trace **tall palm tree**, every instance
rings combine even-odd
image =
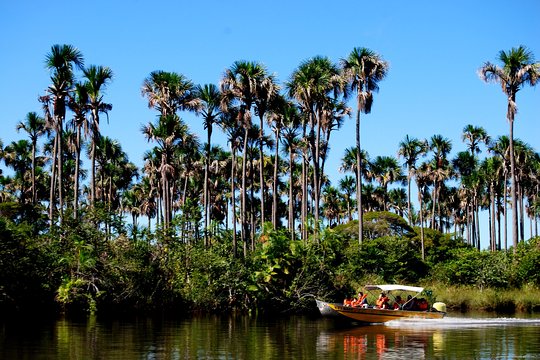
[[[221,101],[221,93],[215,84],[205,84],[204,86],[198,85],[195,90],[195,95],[201,102],[201,108],[200,113],[203,118],[204,127],[207,131],[207,140],[205,152],[205,170],[203,190],[204,225],[204,241],[206,246],[209,246],[208,233],[208,228],[210,221],[211,223],[209,208],[209,166],[211,161],[210,156],[211,142],[211,138],[213,130],[213,126],[218,120],[221,115],[220,105]]]
[[[94,205],[96,198],[96,182],[95,178],[96,156],[96,144],[100,138],[100,113],[105,113],[108,117],[108,112],[112,109],[112,105],[104,102],[103,99],[103,91],[110,81],[112,81],[113,73],[111,69],[107,67],[92,65],[83,70],[85,79],[86,79],[84,86],[85,86],[88,99],[88,108],[91,114],[92,122],[90,127],[91,139],[91,192],[90,201],[91,205]]]
[[[260,119],[259,140],[258,142],[259,146],[259,157],[261,161],[259,163],[259,174],[261,198],[261,226],[265,220],[265,209],[264,192],[265,194],[264,167],[263,138],[264,134],[264,118],[267,113],[272,110],[272,106],[276,106],[277,102],[275,99],[278,94],[280,88],[277,84],[277,81],[274,75],[269,75],[265,69],[263,76],[257,80],[256,85],[255,110]],[[273,222],[275,224],[274,216],[272,216]]]
[[[351,210],[352,198],[354,193],[356,189],[356,182],[354,177],[348,175],[343,178],[339,180],[339,188],[344,194],[345,199],[347,207],[347,212],[348,220],[352,222],[352,214]]]
[[[287,152],[289,160],[288,162],[289,166],[289,183],[288,206],[288,228],[291,234],[291,239],[294,239],[295,231],[295,227],[294,208],[295,198],[293,194],[294,182],[295,160],[299,153],[301,146],[301,142],[299,138],[299,133],[301,125],[301,117],[296,107],[291,104],[284,109],[283,115],[284,117],[283,121],[285,126],[281,141],[284,147],[284,151]]]
[[[411,182],[414,172],[416,168],[416,163],[421,156],[425,156],[428,150],[428,145],[427,141],[414,138],[410,138],[409,135],[406,135],[405,139],[399,143],[398,156],[403,157],[405,161],[404,165],[406,165],[408,170],[407,179],[408,186],[407,201],[408,219],[409,225],[412,225],[411,198]]]
[[[432,201],[433,205],[432,210],[431,228],[435,228],[435,215],[440,188],[445,180],[451,177],[451,172],[449,168],[449,163],[447,157],[452,148],[452,142],[447,138],[445,138],[441,135],[438,134],[431,137],[429,145],[434,154],[431,171],[431,176],[434,183]]]
[[[161,181],[161,199],[163,203],[163,212],[164,228],[169,229],[172,218],[173,202],[172,186],[178,172],[173,165],[173,157],[175,149],[187,128],[176,115],[169,115],[167,116],[160,116],[156,124],[151,123],[140,129],[148,140],[155,141],[158,145],[158,150],[160,158],[160,165],[158,171]]]
[[[314,204],[315,232],[318,233],[319,207],[319,201],[322,183],[321,180],[324,176],[321,172],[321,154],[322,144],[321,137],[324,126],[324,112],[327,107],[328,102],[337,99],[343,88],[343,79],[339,73],[339,68],[331,62],[328,58],[317,56],[304,62],[292,73],[289,83],[287,83],[288,95],[299,103],[302,110],[306,115],[310,129],[308,140],[309,147],[313,164],[313,182]],[[307,159],[307,153],[303,156]]]
[[[17,187],[13,189],[14,191],[18,190],[19,196],[19,201],[22,206],[26,202],[29,185],[28,182],[28,172],[31,168],[32,160],[31,156],[32,144],[26,140],[20,140],[18,141],[13,141],[3,149],[3,159],[6,165],[14,170],[15,173],[14,178],[14,185]]]
[[[174,72],[154,71],[144,80],[141,89],[142,96],[148,99],[148,107],[156,109],[160,114],[157,124],[150,124],[142,129],[148,140],[157,141],[161,154],[160,172],[162,185],[163,216],[165,229],[169,228],[172,217],[172,186],[176,173],[172,164],[174,147],[187,130],[176,113],[181,110],[195,111],[200,109],[201,105],[200,99],[197,98],[194,84],[183,75]]]
[[[236,228],[237,222],[236,199],[236,165],[237,160],[236,153],[241,144],[241,140],[244,136],[242,127],[238,125],[238,110],[232,107],[227,106],[225,107],[229,110],[222,112],[219,123],[221,127],[226,134],[228,143],[230,144],[231,153],[230,188],[230,194],[232,219],[233,233],[233,256],[237,257],[237,232]]]
[[[504,227],[503,233],[504,235],[504,246],[505,252],[508,248],[507,209],[507,200],[508,196],[507,191],[508,187],[507,185],[510,166],[509,139],[507,136],[499,136],[496,141],[492,142],[488,150],[493,153],[497,157],[501,159],[502,163],[501,172],[502,170],[502,178],[503,178],[501,186],[503,190],[502,199],[503,209]]]
[[[467,146],[473,156],[481,152],[479,145],[480,143],[484,143],[485,145],[489,147],[491,140],[490,136],[489,136],[484,128],[475,126],[469,124],[464,127],[462,136],[462,140],[467,143]]]
[[[503,92],[508,99],[507,112],[507,118],[509,122],[510,157],[511,169],[510,173],[511,183],[511,203],[513,216],[512,225],[512,234],[513,238],[514,252],[517,250],[518,238],[518,224],[517,201],[514,145],[513,136],[514,121],[517,111],[516,96],[518,91],[522,89],[525,85],[535,86],[540,75],[540,63],[535,62],[533,54],[525,46],[520,46],[507,51],[501,50],[498,55],[498,59],[503,67],[487,62],[480,68],[479,73],[481,79],[486,82],[494,82],[500,84]]]
[[[265,75],[266,71],[263,65],[255,62],[241,61],[237,61],[228,69],[224,73],[220,83],[220,87],[223,94],[222,103],[222,110],[227,111],[230,106],[238,106],[238,121],[244,129],[242,171],[241,202],[241,236],[244,244],[245,254],[247,251],[247,214],[246,193],[247,185],[246,181],[247,177],[247,161],[248,139],[249,131],[252,126],[252,107],[255,103],[257,96],[257,85]]]
[[[373,102],[373,92],[379,91],[379,82],[385,78],[389,68],[388,63],[378,54],[369,49],[356,47],[351,52],[347,58],[341,60],[344,75],[347,80],[350,90],[357,93],[356,132],[356,146],[359,150],[357,153],[357,202],[359,223],[358,234],[360,244],[363,240],[362,201],[361,191],[362,187],[361,175],[362,167],[360,137],[360,113],[370,114]]]
[[[62,187],[63,179],[62,170],[63,144],[62,140],[63,122],[65,118],[66,108],[66,104],[71,92],[74,81],[74,67],[82,68],[84,64],[84,60],[81,52],[76,48],[70,45],[53,45],[45,60],[46,67],[51,73],[52,84],[47,89],[48,95],[41,97],[40,100],[44,105],[46,111],[46,115],[45,119],[48,125],[55,133],[50,192],[49,217],[51,227],[53,222],[53,213],[55,205],[55,187],[58,186],[58,196],[60,212],[60,219],[62,219],[63,213],[63,198]],[[50,111],[50,104],[52,104],[53,110]]]
[[[18,123],[16,127],[17,131],[24,130],[28,135],[30,139],[32,146],[32,202],[35,206],[37,200],[36,195],[36,154],[37,142],[40,136],[44,134],[46,131],[44,118],[38,116],[36,112],[29,112],[26,116],[25,120]]]
[[[280,160],[279,154],[280,150],[279,146],[282,141],[282,129],[289,123],[293,121],[299,123],[299,119],[297,109],[292,103],[287,101],[284,96],[278,95],[274,97],[271,105],[271,109],[268,116],[268,121],[273,131],[275,138],[275,147],[272,186],[272,216],[271,216],[273,228],[276,229],[278,221],[278,172]]]
[[[89,100],[87,88],[83,83],[76,83],[74,93],[69,102],[69,106],[74,115],[71,121],[71,126],[76,134],[73,146],[74,146],[75,156],[74,192],[73,205],[73,216],[75,220],[78,216],[79,200],[80,157],[83,142],[82,133],[84,129],[84,135],[88,136],[90,132],[90,124],[87,117],[87,113],[89,109],[88,104]]]
[[[404,179],[401,169],[397,161],[394,157],[388,156],[378,156],[370,163],[370,169],[371,177],[377,181],[381,186],[383,190],[383,201],[382,206],[384,211],[388,210],[387,209],[388,201],[388,185],[397,182],[402,182]]]

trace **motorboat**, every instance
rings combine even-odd
[[[347,303],[331,303],[320,300],[316,300],[321,315],[329,317],[338,317],[365,324],[372,323],[383,323],[394,320],[403,319],[442,319],[446,314],[446,305],[440,301],[430,305],[425,298],[420,297],[424,291],[424,288],[413,286],[389,284],[384,285],[366,285],[364,289],[368,295],[367,295],[365,303],[353,306]],[[383,295],[388,298],[383,304],[378,303]],[[377,297],[377,293],[381,294]]]

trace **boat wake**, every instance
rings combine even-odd
[[[405,319],[395,320],[385,323],[385,326],[391,327],[408,328],[408,327],[429,329],[448,328],[471,328],[492,327],[515,326],[540,326],[540,318],[532,319],[510,318],[472,318],[450,317],[446,317],[442,319]]]

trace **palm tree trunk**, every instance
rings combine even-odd
[[[243,242],[244,253],[244,257],[247,257],[247,240],[246,229],[247,225],[246,216],[246,175],[247,167],[246,169],[247,154],[248,134],[247,127],[245,130],[243,148],[242,171],[242,177],[241,200],[241,215],[240,213],[241,221],[241,238]]]
[[[276,132],[276,147],[274,161],[273,187],[273,195],[272,218],[272,222],[274,231],[277,227],[277,214],[278,198],[277,194],[278,190],[278,177],[279,155],[279,145],[280,129],[281,128],[277,127]]]
[[[476,204],[474,213],[475,217],[476,235],[476,246],[479,251],[480,249],[480,238],[481,240],[480,233],[479,214],[479,206]]]
[[[59,206],[59,216],[60,222],[62,222],[63,216],[63,145],[62,134],[63,128],[62,119],[59,119],[58,146],[58,179],[57,186],[58,184]]]
[[[362,194],[362,162],[360,140],[360,103],[357,104],[356,128],[356,132],[357,164],[356,168],[357,186],[357,190],[356,194],[357,198],[358,218],[358,233],[359,243],[362,244],[363,240],[363,217]],[[423,243],[423,235],[422,237],[422,245]],[[422,252],[423,254],[423,247]]]
[[[291,240],[294,240],[295,229],[294,224],[294,215],[293,210],[294,212],[293,203],[294,200],[293,195],[293,154],[292,149],[290,149],[289,154],[289,205],[288,203],[289,211],[288,218],[289,230],[291,233]]]
[[[74,190],[73,207],[73,218],[77,220],[78,214],[78,205],[79,197],[78,199],[79,191],[79,182],[80,164],[79,166],[80,161],[81,141],[81,131],[80,127],[77,127],[77,135],[75,148],[76,148],[75,170],[74,179]]]
[[[420,225],[421,245],[421,250],[422,260],[425,260],[425,256],[424,235],[424,230],[423,209],[423,202],[421,189],[420,185],[417,184],[418,188],[419,212],[420,220]]]
[[[516,183],[515,163],[515,159],[513,139],[513,125],[514,121],[513,116],[509,121],[510,125],[509,136],[510,158],[511,168],[511,196],[512,218],[512,235],[514,250],[515,254],[517,250],[518,240],[518,215]]]
[[[524,198],[523,191],[520,180],[517,185],[519,202],[520,210],[519,214],[520,214],[519,220],[520,228],[520,238],[521,242],[524,242],[525,238],[524,233],[524,221],[526,216],[524,208]]]
[[[508,214],[507,207],[507,200],[508,196],[507,191],[507,175],[505,172],[504,180],[503,201],[504,206],[503,208],[504,228],[504,248],[506,252],[508,249],[508,231],[507,214]]]
[[[495,217],[496,208],[495,205],[495,196],[494,185],[492,182],[490,185],[490,199],[491,205],[490,203],[491,209],[491,233],[492,245],[492,249],[494,252],[497,248],[496,240]]]
[[[250,234],[250,250],[253,252],[255,248],[254,244],[255,232],[256,225],[255,222],[255,201],[254,189],[255,181],[254,177],[255,177],[253,165],[254,164],[252,156],[249,160],[250,186],[250,196],[249,217],[250,221],[249,222],[250,228],[249,226]],[[261,227],[262,229],[262,222]]]
[[[209,246],[208,237],[208,225],[209,223],[208,218],[209,212],[208,210],[209,206],[208,191],[209,193],[208,186],[210,154],[211,129],[211,125],[208,126],[207,137],[206,155],[205,162],[205,169],[203,189],[203,196],[204,218],[204,244],[207,248]]]
[[[434,182],[434,187],[432,193],[432,208],[431,225],[431,229],[435,229],[435,212],[437,201],[437,181]]]
[[[50,227],[54,226],[53,225],[53,218],[55,203],[55,198],[54,198],[56,183],[57,156],[58,149],[56,137],[59,136],[56,134],[54,140],[52,162],[51,168],[50,189],[49,215]]]
[[[236,226],[237,221],[236,214],[235,188],[235,174],[236,154],[236,150],[235,146],[231,145],[232,158],[231,169],[231,200],[232,216],[233,238],[233,256],[236,257],[237,255],[237,242],[236,231],[237,233]]]
[[[301,229],[302,239],[305,243],[308,237],[307,224],[308,194],[307,188],[308,186],[307,168],[308,160],[308,156],[307,151],[309,151],[305,143],[302,149],[302,195],[301,202],[302,200],[301,217]],[[303,129],[303,139],[306,140],[306,126],[304,122]]]
[[[35,178],[36,178],[35,174],[36,152],[36,142],[34,139],[32,142],[32,175],[31,173],[32,179],[32,204],[35,205],[37,200],[36,193],[36,189]]]
[[[259,168],[260,190],[261,218],[261,229],[265,221],[265,202],[264,197],[265,193],[264,188],[265,190],[264,175],[264,164],[263,141],[263,129],[264,125],[263,118],[263,114],[260,114],[260,120],[259,143]]]
[[[411,205],[411,181],[412,175],[411,168],[409,165],[408,174],[408,202],[407,206],[408,214],[408,220],[409,226],[412,226],[412,222]]]

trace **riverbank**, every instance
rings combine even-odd
[[[525,287],[522,289],[480,289],[472,287],[435,285],[430,287],[436,297],[436,300],[446,303],[448,309],[455,311],[467,312],[470,311],[484,311],[502,313],[514,313],[518,312],[535,313],[540,313],[540,289],[529,287]]]

